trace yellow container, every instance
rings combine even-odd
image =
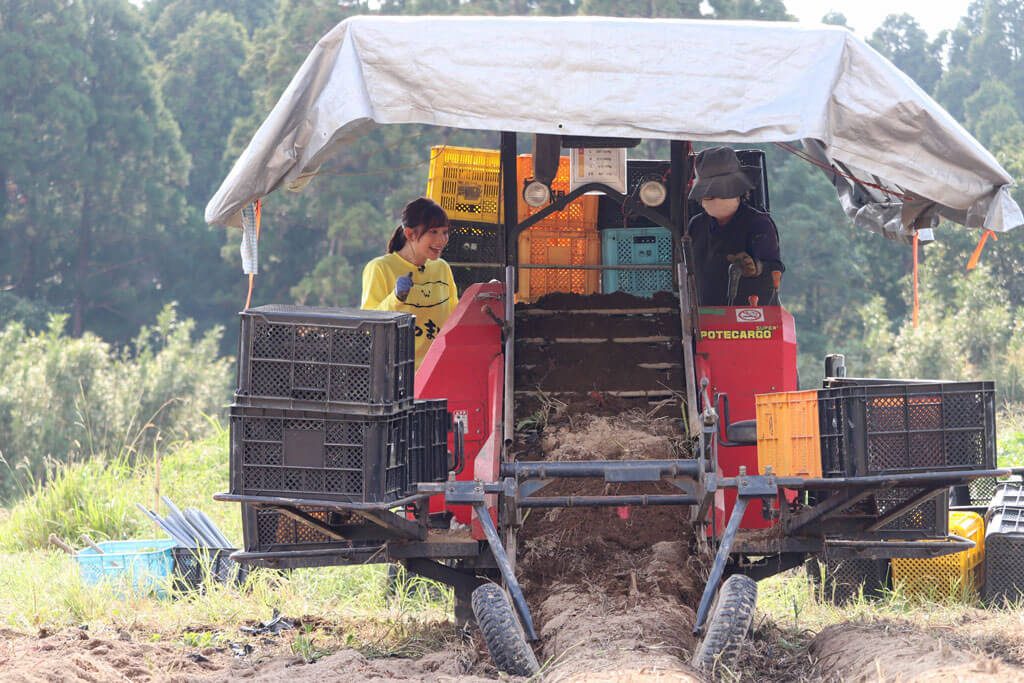
[[[822,476],[817,390],[810,390],[756,395],[757,452],[759,472],[764,473],[767,466],[771,466],[777,476],[816,478]]]
[[[500,151],[492,150],[444,146],[432,146],[426,195],[444,208],[450,220],[468,221],[495,224],[500,223],[501,189],[500,166]]]
[[[518,240],[519,264],[572,265],[599,265],[601,256],[600,237],[597,231],[578,233],[531,228],[522,232]],[[561,292],[589,295],[599,291],[600,270],[564,269],[544,269],[520,268],[518,272],[518,301],[531,302],[548,293]]]
[[[959,591],[978,592],[984,580],[983,571],[985,529],[982,517],[978,513],[963,511],[950,511],[949,516],[949,530],[951,534],[974,541],[975,548],[934,558],[913,559],[909,558],[892,558],[893,583],[902,585],[907,595],[931,598],[956,595]]]

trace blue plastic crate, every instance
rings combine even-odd
[[[606,293],[621,291],[637,296],[651,298],[657,292],[672,291],[673,285],[671,269],[673,248],[670,230],[659,227],[606,229],[601,231],[602,261],[604,265],[642,265],[663,264],[670,267],[665,270],[603,270],[602,291]]]
[[[104,542],[96,544],[103,550],[102,554],[90,547],[80,551],[77,555],[82,581],[88,584],[97,584],[103,581],[116,582],[126,580],[137,590],[147,591],[159,588],[161,583],[172,573],[174,565],[172,549],[176,544],[172,539],[152,539],[148,540],[116,541]]]

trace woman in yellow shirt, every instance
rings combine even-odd
[[[407,204],[403,209],[401,225],[397,227],[389,242],[386,254],[370,261],[363,270],[361,308],[367,309],[408,312],[416,316],[415,367],[419,367],[430,345],[457,304],[457,291],[450,266],[440,257],[449,239],[448,217],[442,207],[430,199],[421,197]]]

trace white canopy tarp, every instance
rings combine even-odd
[[[238,224],[240,208],[315,171],[326,159],[378,124],[416,123],[478,130],[747,143],[803,140],[808,154],[842,172],[913,198],[909,203],[831,173],[844,209],[857,224],[898,237],[935,224],[940,215],[968,226],[1006,231],[1024,224],[1024,217],[1008,191],[1014,180],[982,146],[907,76],[845,28],[790,23],[594,18],[356,16],[339,24],[318,42],[205,209],[208,223]]]

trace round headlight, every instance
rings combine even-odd
[[[524,201],[531,207],[536,208],[543,206],[549,203],[551,194],[549,188],[541,182],[534,180],[527,184],[523,192]]]
[[[667,196],[667,190],[664,184],[657,180],[646,180],[639,186],[639,197],[641,202],[648,207],[656,207],[661,205],[665,200]]]

